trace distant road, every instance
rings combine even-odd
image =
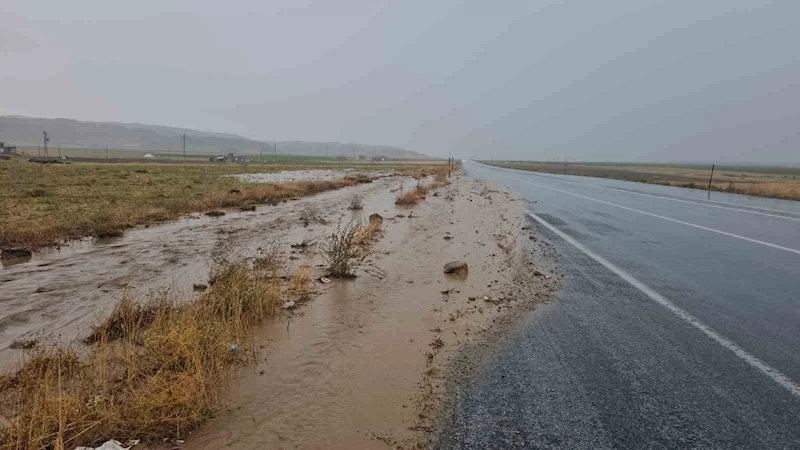
[[[470,384],[456,392],[456,413],[440,432],[439,448],[800,448],[800,202],[712,193],[710,202],[701,191],[612,180],[517,171],[466,162],[467,175],[504,185],[533,201],[529,217],[538,235],[547,238],[561,251],[560,266],[568,274],[558,301],[526,316],[512,332],[505,347]]]

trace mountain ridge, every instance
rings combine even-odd
[[[364,155],[369,157],[378,155],[396,159],[426,159],[430,157],[421,153],[388,145],[375,145],[351,143],[300,141],[262,141],[250,139],[236,134],[208,132],[186,128],[136,123],[87,121],[65,118],[40,118],[17,115],[1,115],[0,120],[0,141],[21,147],[38,145],[41,141],[42,131],[48,131],[51,146],[59,145],[65,147],[94,148],[107,147],[123,150],[165,151],[169,148],[176,150],[182,149],[182,135],[186,133],[186,148],[188,153],[218,154],[231,152],[256,154],[262,151],[273,152],[276,144],[279,154],[344,156]]]

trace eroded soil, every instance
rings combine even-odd
[[[369,199],[365,212],[377,211],[385,216],[383,235],[375,245],[372,263],[382,275],[361,274],[358,278],[317,285],[319,294],[298,312],[267,325],[257,339],[265,343],[266,358],[256,366],[243,370],[231,385],[229,410],[187,439],[187,449],[238,448],[422,448],[436,421],[438,398],[443,394],[443,375],[449,359],[460,346],[483,341],[495,324],[512,318],[515,312],[545,300],[558,283],[547,268],[536,266],[525,243],[530,242],[529,231],[523,230],[521,205],[509,193],[497,191],[478,181],[460,179],[414,207],[394,207],[393,196],[380,193]],[[444,275],[443,264],[461,259],[470,265],[467,276]],[[453,361],[463,367],[468,361]]]
[[[311,264],[314,272],[313,293],[307,301],[262,326],[254,338],[261,351],[256,364],[241,369],[230,383],[226,411],[186,438],[185,448],[424,448],[440,412],[439,401],[448,382],[471,370],[479,356],[475,349],[487,349],[501,339],[501,329],[523,311],[549,299],[561,276],[538,255],[549,252],[546,243],[537,242],[523,219],[523,202],[485,183],[454,176],[452,185],[439,189],[415,206],[395,206],[394,198],[400,188],[410,189],[416,181],[401,177],[382,178],[370,183],[247,212],[230,212],[221,217],[193,216],[161,226],[134,230],[119,238],[89,240],[35,254],[31,260],[0,270],[0,360],[7,365],[22,353],[9,347],[43,332],[69,340],[84,336],[92,321],[107,314],[127,289],[140,298],[166,288],[174,295],[191,298],[194,284],[207,284],[213,260],[224,257],[245,257],[273,244],[283,247],[289,259],[288,274],[301,264]],[[325,271],[317,244],[341,221],[364,220],[374,212],[384,216],[383,230],[372,247],[373,254],[357,278],[319,282]],[[444,275],[443,264],[458,259],[470,265],[467,276]],[[357,211],[347,209],[355,192],[363,196],[364,209]]]

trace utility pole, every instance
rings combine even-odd
[[[184,160],[186,157],[186,135],[185,132],[182,136],[183,146],[183,154]]]
[[[274,151],[274,155],[276,162],[277,160],[277,143],[273,143]]]
[[[109,158],[108,145],[105,146],[106,157],[106,161],[108,161]]]
[[[58,147],[58,154],[60,160],[61,158],[60,144]]]
[[[168,160],[171,160],[171,148],[168,148]]]
[[[48,142],[50,141],[47,131],[43,131],[43,139],[44,145],[45,157],[48,157]]]
[[[712,169],[709,181],[707,193],[707,198],[710,199],[710,193],[712,182],[715,165],[713,163],[712,165]]]
[[[260,155],[262,163],[263,163],[264,160],[263,155],[263,146],[261,146],[260,151]]]
[[[326,158],[327,159],[329,155],[329,149],[327,143],[325,149],[326,150],[325,154]]]

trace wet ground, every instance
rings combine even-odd
[[[312,169],[308,170],[299,170],[283,171],[267,173],[258,173],[238,174],[233,176],[247,182],[276,183],[314,181],[330,181],[342,178],[348,175],[358,174],[363,172],[356,169],[335,170],[323,169]],[[391,174],[391,172],[370,172],[370,176],[386,176]]]
[[[195,283],[206,283],[214,260],[250,256],[260,247],[282,246],[290,262],[287,274],[300,263],[314,266],[313,296],[299,308],[269,321],[254,338],[261,348],[260,363],[241,369],[230,384],[224,413],[186,438],[186,449],[235,448],[416,448],[424,446],[436,419],[446,377],[456,378],[472,369],[471,353],[462,349],[488,348],[507,324],[515,322],[516,314],[550,298],[560,279],[553,268],[540,263],[552,249],[537,241],[521,218],[523,202],[487,183],[455,177],[451,183],[415,206],[394,206],[398,189],[410,189],[417,181],[403,177],[385,177],[370,183],[247,212],[230,212],[221,217],[192,216],[161,226],[133,230],[118,238],[86,240],[35,254],[32,259],[4,267],[0,273],[2,316],[0,320],[0,357],[5,365],[22,355],[11,346],[44,332],[69,341],[83,336],[92,322],[108,313],[126,290],[141,298],[167,288],[177,297],[191,298]],[[322,283],[323,263],[314,246],[341,221],[364,220],[372,213],[382,214],[384,223],[369,260],[357,278]],[[470,266],[467,276],[444,275],[442,265],[453,260],[463,260]],[[358,212],[347,209],[354,193],[363,197],[364,208]]]
[[[453,389],[451,414],[437,431],[436,449],[552,448],[557,449],[640,448],[696,448],[711,449],[800,448],[800,283],[800,203],[706,192],[620,181],[507,170],[466,162],[467,175],[507,186],[531,201],[529,221],[540,241],[551,240],[559,254],[559,267],[567,275],[557,301],[521,318],[471,375]]]
[[[132,230],[120,237],[74,241],[68,245],[36,252],[31,259],[4,260],[0,273],[0,365],[7,366],[21,357],[21,351],[12,348],[43,333],[55,335],[67,341],[79,338],[97,318],[107,315],[126,290],[137,297],[143,297],[168,288],[178,298],[191,298],[193,283],[206,283],[214,258],[223,254],[251,254],[259,247],[279,238],[288,244],[314,238],[322,233],[324,224],[330,224],[347,211],[346,206],[352,194],[358,192],[364,195],[387,191],[408,179],[384,178],[371,183],[324,193],[297,201],[291,201],[272,206],[259,206],[255,212],[229,212],[223,217],[210,217],[198,214],[162,225]]]
[[[520,208],[509,193],[496,191],[481,182],[459,180],[414,207],[395,207],[393,191],[385,190],[365,199],[365,213],[378,212],[386,217],[381,238],[375,245],[371,264],[378,274],[363,273],[354,280],[336,280],[328,285],[316,284],[321,293],[291,317],[280,317],[264,328],[257,341],[266,342],[266,361],[243,371],[231,386],[229,410],[187,439],[187,448],[384,448],[391,447],[413,448],[423,445],[436,413],[436,403],[443,390],[442,377],[448,360],[459,346],[481,339],[503,313],[543,299],[521,296],[519,273],[531,274],[537,269],[516,246],[521,230]],[[463,260],[470,266],[467,277],[445,276],[441,267],[450,260]],[[547,273],[536,278],[543,289],[557,282]]]

